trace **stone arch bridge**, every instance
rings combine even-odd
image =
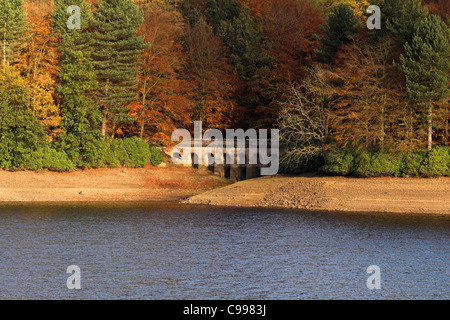
[[[256,178],[262,176],[261,171],[262,168],[268,168],[274,163],[263,164],[260,157],[266,157],[266,163],[268,157],[272,161],[276,161],[277,170],[278,172],[278,166],[280,150],[272,151],[270,139],[260,139],[255,143],[250,143],[250,139],[246,139],[244,148],[234,148],[233,152],[229,152],[225,141],[223,142],[222,153],[216,154],[218,149],[209,147],[212,141],[208,140],[192,140],[191,157],[191,165],[197,169],[211,172],[221,177],[227,178],[235,182],[248,179]],[[222,164],[216,163],[216,157],[221,157]],[[198,160],[200,156],[203,156],[201,165]],[[201,144],[201,152],[196,151]],[[261,145],[266,147],[261,151]],[[242,157],[240,162],[238,157]]]

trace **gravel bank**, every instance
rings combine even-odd
[[[450,214],[450,178],[392,178],[388,177],[374,178],[318,177],[292,177],[279,175],[274,177],[265,177],[243,181],[224,187],[193,196],[183,201],[183,203],[229,206],[262,207],[272,207],[293,208],[315,210],[409,213]]]

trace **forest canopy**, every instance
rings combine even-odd
[[[160,158],[156,147],[171,146],[171,134],[177,127],[192,130],[194,121],[203,121],[203,129],[252,128],[279,128],[284,154],[280,162],[285,173],[319,169],[332,174],[385,175],[450,175],[449,99],[450,49],[450,1],[444,0],[306,0],[0,0],[0,169],[58,170],[114,166],[143,166],[153,157]],[[367,29],[368,5],[378,5],[381,10],[381,29]],[[79,28],[68,28],[69,6],[78,6],[81,16]]]

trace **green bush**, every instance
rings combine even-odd
[[[369,175],[374,176],[390,175],[395,176],[401,176],[401,165],[402,157],[395,153],[379,152],[375,152],[377,153],[372,154],[371,162],[371,166],[370,170]]]
[[[372,172],[371,154],[370,153],[366,151],[362,151],[356,155],[353,168],[352,167],[352,172],[357,175],[362,177],[366,177],[371,176]]]
[[[106,167],[107,163],[107,159],[109,151],[109,147],[107,143],[102,139],[93,139],[84,142],[83,149],[81,155],[81,162],[79,166],[85,168],[95,168]]]
[[[372,152],[362,151],[358,156],[355,162],[354,167],[354,173],[361,177],[380,176],[402,176],[402,162],[403,158],[401,154],[397,153],[391,153],[382,151],[378,151]]]
[[[6,170],[7,169],[11,166],[11,158],[9,152],[7,148],[4,144],[0,143],[0,169]]]
[[[401,163],[401,174],[404,176],[419,176],[420,174],[420,169],[426,157],[427,153],[424,151],[417,151],[415,152],[408,152],[403,154],[403,157]]]
[[[435,146],[431,152],[419,151],[400,153],[391,153],[384,151],[366,151],[368,150],[357,151],[351,148],[346,148],[342,149],[334,148],[327,153],[326,164],[323,168],[324,172],[343,175],[352,174],[363,177],[380,176],[441,176],[450,175],[450,147]]]
[[[106,164],[110,167],[117,167],[121,166],[126,167],[144,167],[149,160],[154,161],[159,164],[162,160],[162,155],[156,147],[156,149],[159,153],[155,151],[151,151],[147,143],[142,139],[135,137],[119,139],[110,140],[108,143],[109,147],[106,157]]]
[[[108,154],[107,161],[108,166],[113,167],[125,166],[130,167],[128,166],[133,166],[130,160],[122,139],[115,139],[110,142],[110,149]]]
[[[151,163],[155,166],[157,166],[162,163],[164,159],[163,156],[163,155],[159,148],[155,147],[151,147],[150,150],[150,159]]]
[[[350,148],[341,149],[335,148],[331,148],[327,153],[325,159],[325,164],[322,170],[328,173],[344,175],[351,173],[354,159],[355,155],[355,151]]]
[[[424,160],[422,165],[420,168],[420,174],[427,176],[439,176],[450,175],[450,147],[444,147],[436,146],[429,152]]]
[[[15,170],[41,170],[46,169],[54,171],[65,171],[70,170],[74,168],[74,164],[70,160],[67,154],[63,151],[58,151],[52,148],[48,145],[45,145],[34,151],[24,154],[20,155],[20,161],[16,161],[14,165],[9,167]]]
[[[13,164],[11,168],[15,170],[42,170],[43,168],[43,151],[44,150],[40,149],[39,150],[33,151],[27,153],[23,153],[19,156],[15,157]]]
[[[74,168],[74,164],[70,160],[68,156],[65,152],[49,148],[46,148],[42,154],[42,166],[43,168],[55,171],[65,171],[70,170]]]
[[[108,164],[107,162],[109,154],[109,146],[108,142],[104,140],[104,137],[97,135],[88,135],[78,136],[71,133],[62,133],[53,145],[56,150],[64,152],[67,154],[69,160],[73,163],[75,167],[82,168],[93,168],[104,167]]]
[[[150,159],[150,150],[148,144],[142,139],[135,137],[129,138],[123,138],[123,147],[126,151],[128,155],[129,162],[123,165],[131,167],[144,167]]]

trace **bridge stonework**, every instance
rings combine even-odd
[[[227,152],[226,143],[223,143],[222,154],[215,154],[216,149],[207,147],[211,144],[211,141],[200,140],[202,141],[194,140],[192,142],[192,149],[191,158],[192,166],[197,168],[200,170],[212,172],[216,175],[222,177],[227,178],[235,182],[248,179],[256,178],[261,176],[261,168],[271,166],[269,165],[262,165],[259,160],[259,148],[254,146],[250,147],[249,139],[246,139],[245,146],[245,161],[242,165],[238,163],[238,157],[239,151],[235,143],[234,154],[234,159],[231,159]],[[271,156],[271,147],[270,140],[262,140],[267,146],[266,155]],[[195,146],[199,146],[202,145],[201,154],[197,154]],[[250,163],[251,154],[257,160],[256,163]],[[196,164],[199,156],[203,156],[202,163],[200,164]],[[222,164],[215,162],[216,157],[221,157],[222,161]]]

